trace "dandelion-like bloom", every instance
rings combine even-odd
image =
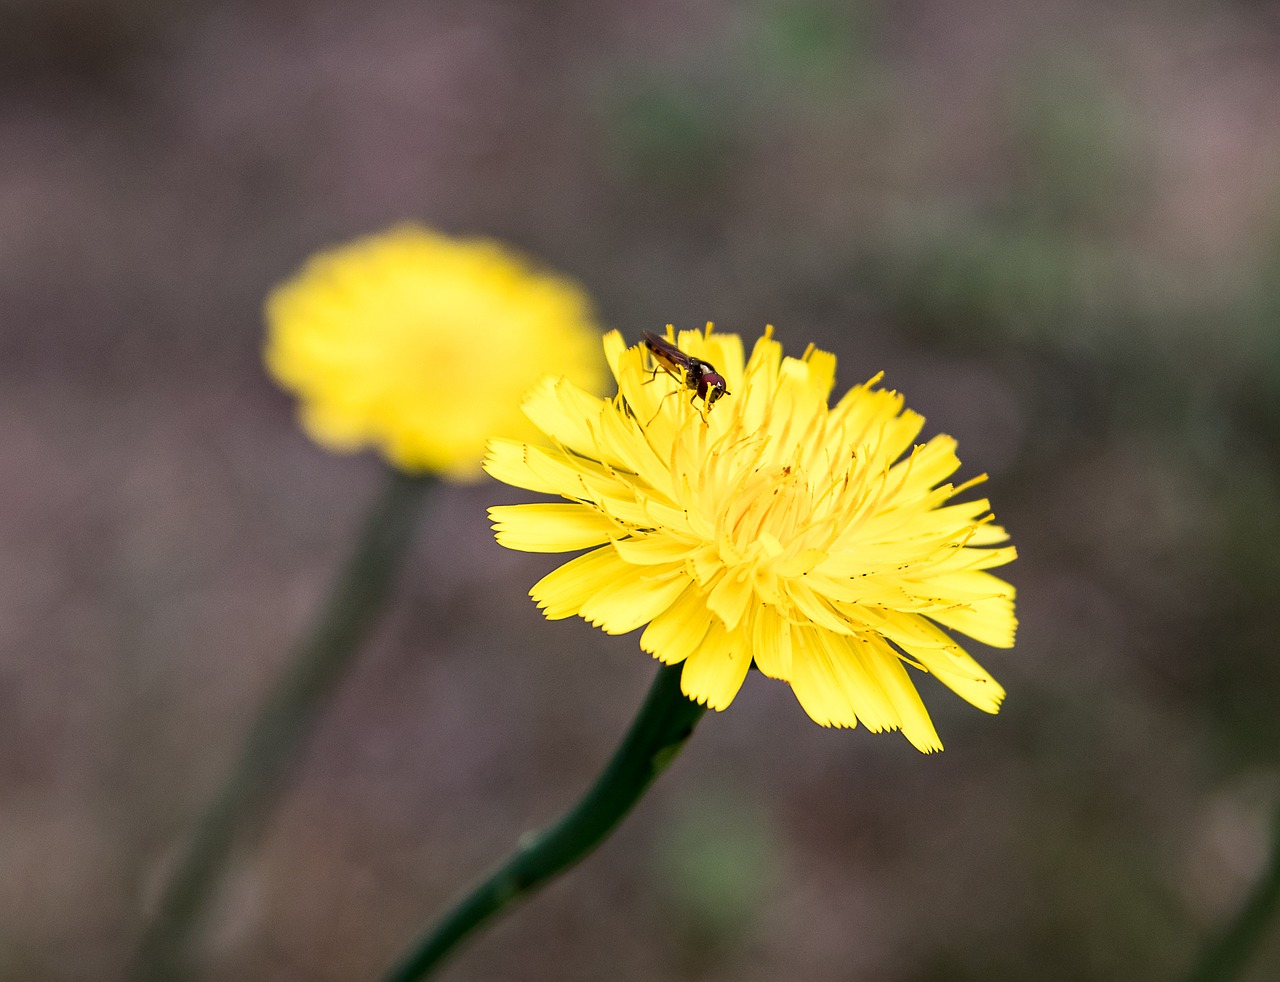
[[[957,486],[943,482],[959,468],[954,439],[940,435],[911,448],[925,421],[894,392],[877,388],[879,375],[830,404],[836,357],[810,347],[801,358],[786,357],[768,329],[745,364],[739,336],[708,332],[681,332],[678,346],[720,369],[731,392],[704,417],[677,380],[651,372],[639,347],[627,348],[617,331],[604,336],[605,353],[620,390],[614,400],[597,399],[565,379],[542,381],[523,406],[553,446],[494,440],[484,466],[491,475],[514,486],[561,496],[565,502],[491,507],[497,540],[509,548],[541,553],[591,549],[545,576],[529,592],[550,619],[581,616],[611,635],[646,626],[639,645],[666,664],[681,663],[684,694],[719,711],[731,703],[753,662],[764,675],[788,682],[805,711],[821,725],[900,730],[921,751],[941,750],[941,742],[904,664],[932,673],[964,699],[984,711],[996,713],[1005,691],[943,628],[997,647],[1011,647],[1015,636],[1014,587],[986,571],[1016,558],[1005,531],[993,523],[987,500],[948,503],[982,478]]]
[[[598,336],[586,293],[573,281],[533,268],[528,261],[492,241],[454,239],[407,224],[314,256],[297,276],[275,289],[267,300],[266,364],[276,380],[299,396],[301,423],[314,440],[333,450],[354,450],[372,444],[395,466],[408,471],[434,471],[456,481],[479,478],[486,439],[495,436],[518,437],[535,433],[519,409],[520,400],[545,373],[562,374],[593,390],[604,380]]]

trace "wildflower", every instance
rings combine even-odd
[[[564,374],[591,390],[603,380],[589,301],[581,287],[566,279],[531,268],[529,262],[491,241],[454,239],[407,224],[314,256],[296,277],[278,287],[267,300],[266,364],[276,380],[299,396],[301,423],[314,440],[335,451],[375,445],[392,464],[406,471],[433,471],[455,480],[477,479],[488,437],[532,435],[533,431],[519,410],[519,400],[544,373]]]
[[[639,645],[667,665],[682,663],[681,688],[688,697],[719,711],[731,703],[753,662],[765,676],[788,682],[804,710],[821,725],[901,731],[921,751],[941,750],[940,739],[904,665],[931,673],[972,705],[994,714],[1005,692],[944,628],[1001,648],[1014,644],[1014,587],[986,571],[1016,558],[983,499],[951,504],[951,499],[983,478],[957,486],[943,482],[959,468],[954,439],[940,435],[911,448],[925,421],[894,392],[878,388],[879,375],[830,404],[836,357],[811,346],[801,358],[785,357],[768,328],[744,366],[742,341],[735,334],[716,334],[682,331],[678,347],[720,369],[731,392],[704,415],[678,381],[647,367],[640,346],[628,348],[617,331],[604,336],[605,355],[618,384],[618,396],[603,401],[564,379],[546,379],[528,396],[524,411],[553,443],[548,447],[500,439],[491,443],[484,469],[506,483],[566,500],[490,508],[500,544],[533,553],[591,549],[542,578],[529,592],[550,619],[580,616],[610,634],[623,634],[644,626]]]

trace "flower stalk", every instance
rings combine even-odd
[[[166,885],[154,917],[144,933],[133,975],[138,982],[173,982],[189,975],[187,945],[236,841],[244,835],[247,827],[264,817],[297,758],[315,720],[350,667],[353,658],[381,614],[406,553],[413,528],[432,479],[392,472],[320,617],[269,695],[244,745],[238,763],[202,817]]]
[[[446,913],[386,977],[384,982],[412,982],[425,978],[456,946],[481,925],[577,862],[606,838],[682,748],[707,708],[688,699],[681,691],[681,666],[662,666],[632,726],[592,788],[568,813],[547,829],[522,841],[510,858]]]

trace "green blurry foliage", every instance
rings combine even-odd
[[[1084,272],[1070,244],[1056,230],[961,219],[938,224],[904,246],[894,266],[887,270],[890,280],[888,286],[899,315],[918,332],[935,337],[953,336],[970,344],[1036,340],[1036,335],[1058,335],[1073,318]]]
[[[689,794],[675,806],[675,810],[661,825],[662,835],[655,845],[653,868],[657,881],[654,891],[663,895],[677,932],[689,956],[709,957],[740,945],[754,930],[778,874],[780,841],[761,800],[724,791]]]
[[[1251,430],[1269,443],[1271,460],[1280,461],[1280,172],[1277,172],[1274,190],[1270,234],[1259,259],[1248,297],[1249,315],[1246,333],[1249,344],[1246,365],[1252,368],[1245,377],[1243,390],[1240,394],[1239,408]]]
[[[811,123],[831,119],[830,114],[856,115],[878,107],[886,84],[883,69],[875,55],[875,7],[859,2],[765,0],[742,11],[741,30],[715,39],[690,62],[673,59],[664,64],[622,67],[605,85],[601,137],[610,171],[637,191],[679,198],[729,198],[736,158],[753,153],[753,146],[772,138],[793,119],[811,117]]]
[[[1075,52],[1054,52],[1027,72],[1024,81],[1010,86],[1006,118],[1014,164],[1013,193],[1019,211],[1042,222],[1071,227],[1088,227],[1120,231],[1137,214],[1146,196],[1140,115],[1128,106],[1097,64]]]
[[[725,180],[730,166],[737,133],[729,102],[717,95],[715,84],[701,84],[696,80],[639,75],[619,80],[606,110],[604,138],[612,168],[623,180],[644,190],[679,196],[709,194]]]
[[[928,337],[994,345],[1015,343],[1094,351],[1131,332],[1132,313],[1141,306],[1148,270],[1123,233],[1146,194],[1140,161],[1143,152],[1141,135],[1121,97],[1085,66],[1073,60],[1053,59],[1015,86],[1004,117],[1010,174],[990,200],[950,203],[909,223],[880,266],[886,290],[907,323]]]
[[[801,3],[782,0],[764,0],[753,9],[750,44],[758,69],[809,87],[828,85],[867,63],[873,54],[874,12],[869,4],[858,2],[839,3],[834,0],[807,0]]]
[[[1232,766],[1243,769],[1252,765],[1275,766],[1280,745],[1280,715],[1276,711],[1276,697],[1280,690],[1280,658],[1276,658],[1276,640],[1280,635],[1280,462],[1257,459],[1241,461],[1217,480],[1216,554],[1212,565],[1226,581],[1215,584],[1215,597],[1207,610],[1196,639],[1205,656],[1193,663],[1192,682],[1216,717],[1220,756]]]

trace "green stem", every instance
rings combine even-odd
[[[1269,926],[1280,910],[1280,811],[1275,816],[1269,865],[1255,884],[1248,898],[1229,924],[1205,949],[1188,978],[1188,982],[1228,982],[1241,974],[1266,934]]]
[[[458,944],[485,921],[565,870],[599,844],[632,808],[655,778],[673,761],[706,709],[683,696],[680,685],[681,666],[662,666],[633,724],[594,786],[565,816],[542,832],[521,842],[510,858],[440,919],[387,977],[384,982],[411,982],[424,978]]]
[[[188,976],[187,943],[241,830],[264,815],[320,710],[346,672],[358,648],[378,619],[404,558],[425,493],[432,480],[393,473],[367,519],[360,539],[335,585],[326,607],[269,695],[245,743],[238,762],[213,802],[207,807],[167,883],[156,914],[143,935],[133,977],[140,982],[173,982]]]

